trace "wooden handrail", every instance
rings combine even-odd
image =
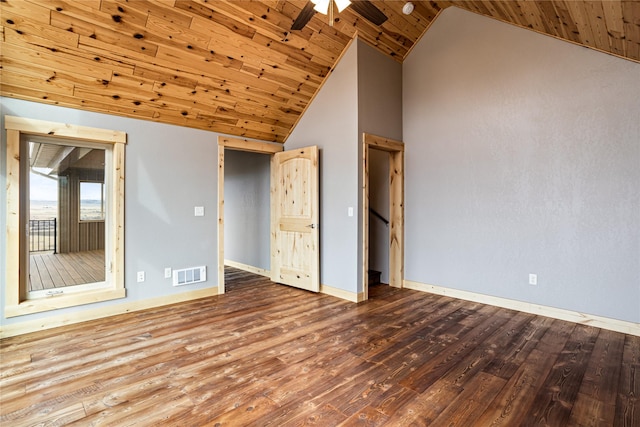
[[[387,227],[389,223],[389,221],[382,216],[382,215],[372,208],[370,206],[369,210],[371,214],[372,214],[379,219],[384,222],[384,223]]]

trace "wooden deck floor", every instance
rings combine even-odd
[[[640,426],[640,337],[632,336],[500,308],[381,285],[371,287],[369,301],[357,305],[328,296],[277,285],[261,277],[230,270],[227,294],[218,296],[2,340],[0,344],[0,425],[62,425],[277,426],[311,425],[322,426],[491,426],[545,425],[550,426]]]
[[[54,254],[51,252],[45,252],[41,253],[35,252],[30,254],[29,290],[43,290],[103,281],[105,280],[105,259],[104,250],[96,250],[94,251],[88,251],[59,254]]]

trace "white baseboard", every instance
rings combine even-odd
[[[364,301],[364,292],[358,293],[352,292],[322,284],[320,286],[320,293],[326,294],[332,296],[343,299],[348,301],[357,303],[363,301]]]
[[[189,301],[211,296],[218,295],[218,286],[209,288],[191,291],[143,300],[107,306],[95,309],[90,308],[79,312],[57,315],[40,319],[5,325],[0,328],[0,338],[4,338],[53,328],[107,317],[132,312],[168,305],[176,303]]]
[[[596,327],[632,335],[640,336],[640,323],[636,323],[587,314],[569,310],[556,308],[504,298],[485,295],[467,291],[459,290],[405,280],[404,287],[406,288],[459,299],[476,302],[519,311],[553,318]]]
[[[235,268],[245,271],[249,272],[269,278],[272,276],[269,270],[264,269],[234,261],[225,259],[223,265]]]

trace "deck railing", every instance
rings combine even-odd
[[[30,252],[54,251],[52,253],[57,253],[57,222],[55,218],[54,219],[44,220],[29,220],[29,228]]]

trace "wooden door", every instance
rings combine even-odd
[[[272,236],[271,261],[271,277],[272,281],[316,292],[319,291],[319,196],[318,169],[318,146],[313,146],[273,154],[271,169],[271,191],[272,195],[271,222]]]

